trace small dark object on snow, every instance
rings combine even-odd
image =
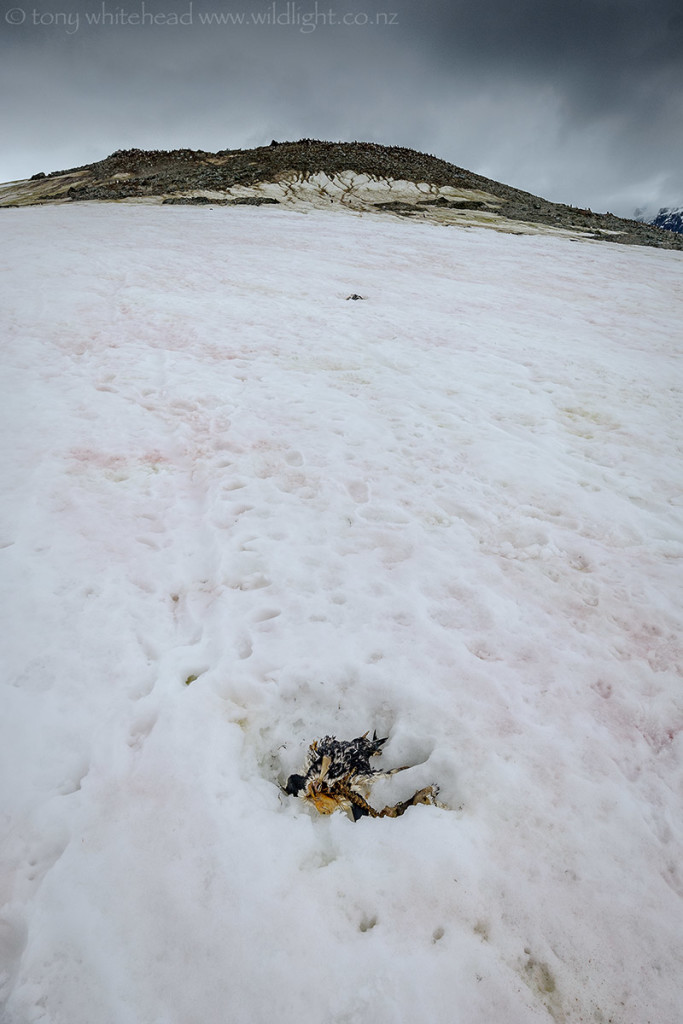
[[[387,738],[378,738],[375,731],[371,740],[367,734],[349,741],[340,741],[332,736],[326,736],[310,745],[304,767],[304,774],[291,774],[283,790],[289,795],[298,796],[312,804],[322,814],[330,814],[339,809],[345,811],[355,821],[364,816],[379,817],[399,817],[410,807],[419,804],[436,804],[437,786],[428,786],[418,791],[409,799],[378,811],[367,802],[373,781],[393,775],[411,766],[404,766],[386,771],[372,768],[368,759],[381,754],[381,749]]]
[[[354,293],[348,296],[347,297],[347,301],[350,300],[360,300],[364,299],[364,297],[358,294]]]

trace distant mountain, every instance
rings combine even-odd
[[[683,233],[683,206],[675,208],[662,208],[650,223],[660,228],[678,233]]]
[[[679,234],[683,232],[683,206],[673,207],[660,207],[657,212],[657,208],[650,205],[635,210],[634,215],[634,220],[656,226],[663,230],[671,231]]]
[[[0,185],[0,207],[87,201],[116,201],[223,206],[277,204],[287,207],[331,209],[338,205],[358,213],[384,214],[453,225],[486,227],[510,233],[569,233],[578,238],[683,250],[683,237],[653,225],[549,201],[466,170],[441,159],[409,149],[362,142],[338,143],[304,139],[294,142],[276,142],[250,150],[225,150],[214,153],[185,149],[170,151],[121,150],[100,161],[63,171],[36,174],[28,180]]]

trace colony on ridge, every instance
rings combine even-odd
[[[649,224],[551,202],[464,169],[439,158],[407,148],[363,142],[334,142],[303,139],[291,142],[275,142],[249,150],[227,149],[212,153],[200,150],[119,150],[100,161],[62,171],[40,172],[28,181],[0,188],[0,206],[21,206],[47,202],[156,200],[174,204],[255,205],[280,203],[278,196],[234,194],[269,183],[306,182],[319,175],[334,179],[349,173],[371,180],[376,185],[372,200],[361,208],[411,218],[424,218],[445,223],[463,223],[466,217],[479,209],[481,226],[499,226],[525,233],[529,226],[549,230],[571,231],[592,239],[683,250],[683,237]],[[420,184],[419,197],[392,194],[392,181]],[[344,204],[344,195],[329,198],[330,204],[340,198]]]

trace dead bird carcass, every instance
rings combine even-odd
[[[302,774],[291,774],[283,788],[287,794],[300,797],[310,803],[322,814],[330,814],[337,810],[343,810],[355,821],[364,816],[379,818],[400,816],[411,806],[419,804],[436,804],[438,787],[431,785],[417,791],[411,798],[378,810],[368,803],[371,787],[375,781],[389,777],[412,766],[404,766],[388,770],[376,769],[370,765],[370,758],[381,755],[381,749],[388,737],[378,738],[375,731],[371,740],[367,734],[352,740],[338,740],[333,736],[326,736],[310,744]]]

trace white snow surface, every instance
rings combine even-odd
[[[683,255],[673,252],[452,228],[332,211],[85,205],[3,210],[2,607],[0,1018],[4,1024],[390,1024],[679,1023],[683,961],[681,609],[683,605],[682,394]],[[375,728],[388,737],[382,764],[416,766],[387,783],[379,802],[437,782],[443,807],[416,806],[397,819],[321,817],[279,788],[317,736],[349,738]]]

